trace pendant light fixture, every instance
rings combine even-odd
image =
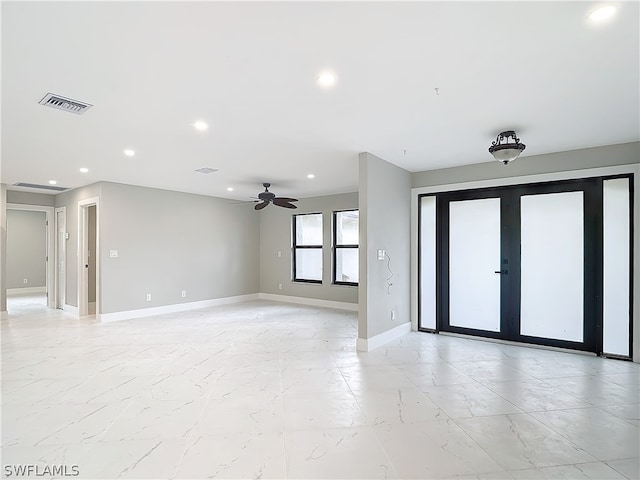
[[[522,144],[514,131],[504,131],[499,134],[496,139],[489,148],[489,151],[495,159],[506,165],[510,162],[514,160],[525,150],[526,146]]]

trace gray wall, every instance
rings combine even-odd
[[[410,321],[410,242],[411,216],[410,212],[411,184],[411,174],[407,171],[366,152],[359,155],[360,189],[359,193],[360,213],[360,279],[359,304],[359,338],[367,339]],[[382,249],[386,251],[390,260],[377,260],[377,249]],[[389,266],[393,274],[391,280],[392,286],[388,288]],[[392,309],[396,312],[395,320],[390,319]]]
[[[7,202],[10,203],[43,206],[54,206],[56,198],[55,195],[15,191],[7,191]]]
[[[331,233],[332,211],[358,209],[358,193],[334,195],[300,199],[297,210],[292,210],[270,206],[259,212],[254,212],[260,223],[260,291],[264,293],[276,294],[352,303],[358,303],[358,287],[332,285],[332,242]],[[292,215],[303,213],[323,213],[323,284],[296,283],[292,281]],[[282,291],[278,287],[279,283],[283,286]],[[249,204],[249,208],[253,209],[253,204]],[[280,250],[281,257],[276,256]]]
[[[6,264],[6,289],[46,287],[46,232],[46,212],[7,209],[6,213],[7,233]],[[28,283],[24,284],[23,279],[27,279]]]
[[[412,173],[412,187],[423,187],[483,180],[488,180],[538,174],[559,172],[636,163],[640,163],[640,141],[622,144],[560,152],[519,158],[506,166],[496,161]]]
[[[6,204],[7,192],[5,184],[0,184],[0,311],[4,317],[7,310],[6,301],[6,220]]]
[[[229,200],[211,197],[112,183],[102,183],[100,204],[98,209],[101,298],[101,313],[109,313],[234,296],[259,292],[259,225],[252,205],[231,205]],[[110,258],[109,250],[118,250],[119,258]],[[152,302],[146,302],[144,296],[151,292]],[[187,290],[187,298],[181,298],[181,290]]]

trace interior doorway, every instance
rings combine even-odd
[[[100,314],[99,289],[99,248],[98,217],[99,213],[98,198],[91,198],[78,203],[78,274],[78,314],[82,316]]]
[[[55,281],[55,271],[53,267],[55,239],[53,225],[54,207],[7,203],[7,268],[11,268],[9,273],[17,278],[8,283],[7,295],[18,295],[27,294],[31,296],[43,295],[42,304],[49,308],[55,308],[55,297],[53,293]],[[28,247],[37,240],[42,242],[34,253],[29,253]],[[12,211],[16,215],[14,227],[23,224],[24,228],[11,228]],[[33,220],[37,221],[36,231],[29,230],[28,224]],[[25,217],[18,222],[18,214],[25,214],[35,217],[29,220]],[[22,239],[14,238],[14,234],[27,235]],[[24,262],[20,261],[20,255],[25,256]],[[18,260],[19,265],[14,265],[16,268],[10,267]],[[7,306],[10,315],[10,306]],[[36,276],[41,277],[36,281]]]

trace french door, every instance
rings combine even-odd
[[[420,329],[467,334],[602,353],[603,349],[603,230],[603,178],[589,179],[442,193],[421,198],[420,285]],[[629,346],[613,353],[623,356],[630,355],[630,337],[627,330],[625,342],[617,342]],[[630,269],[619,273],[628,280],[620,285],[630,291]],[[629,238],[623,239],[613,250],[630,248]],[[629,325],[630,317],[622,308],[623,324]],[[631,192],[631,178],[624,178],[628,185]],[[626,335],[616,331],[615,337]],[[628,209],[626,221],[631,217]]]

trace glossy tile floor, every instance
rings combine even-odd
[[[28,465],[77,467],[81,478],[362,478],[637,479],[639,475],[640,399],[640,364],[415,332],[371,353],[355,353],[356,313],[267,302],[255,302],[107,324],[75,319],[48,309],[35,298],[23,297],[10,302],[11,319],[2,322],[2,466]]]

